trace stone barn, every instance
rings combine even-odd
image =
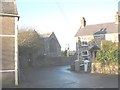
[[[40,34],[40,37],[42,37],[44,41],[44,51],[45,51],[44,55],[47,56],[52,57],[56,57],[61,56],[61,46],[57,39],[56,34],[55,36],[54,32],[47,32],[49,33]]]
[[[18,85],[18,55],[17,38],[17,23],[19,19],[19,18],[16,6],[16,0],[0,0],[0,59],[1,63],[0,68],[3,68],[0,71],[1,74],[0,75],[2,75],[1,77],[2,85],[3,87],[7,87],[15,85]]]

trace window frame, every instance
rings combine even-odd
[[[82,52],[81,50],[81,55],[84,56],[89,56],[89,54],[88,50],[83,50]],[[87,52],[87,55],[84,55],[83,52]]]
[[[88,46],[88,43],[87,41],[81,41],[81,46]],[[84,44],[82,43],[84,42]],[[85,44],[86,42],[87,44]]]
[[[82,36],[84,37],[81,37],[81,46],[88,46],[88,39],[86,36]],[[87,44],[85,44],[86,42]],[[83,42],[84,42],[84,43],[83,44]]]

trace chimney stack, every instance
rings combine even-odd
[[[86,21],[84,17],[82,17],[81,24],[81,28],[84,28],[86,25]]]

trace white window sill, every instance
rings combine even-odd
[[[87,55],[81,55],[84,56],[89,56]]]
[[[89,46],[87,45],[80,45],[83,46]]]

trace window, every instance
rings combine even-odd
[[[86,51],[82,51],[82,56],[88,56],[88,50],[84,50]]]
[[[88,56],[82,56],[83,58],[83,60],[89,60]]]
[[[81,44],[81,46],[88,46],[88,42],[86,41],[82,41]]]
[[[81,46],[88,46],[88,37],[81,37]]]

